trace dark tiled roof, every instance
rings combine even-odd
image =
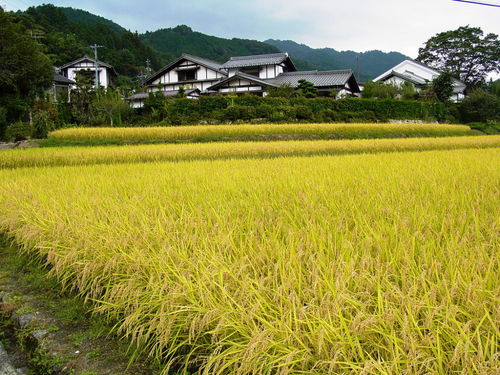
[[[279,64],[283,62],[289,58],[287,53],[276,53],[274,54],[265,54],[257,55],[243,56],[231,57],[227,62],[223,64],[223,67],[227,69],[232,68],[236,68],[256,66],[271,65]]]
[[[129,100],[139,100],[148,98],[149,94],[150,93],[146,93],[142,92],[141,93],[137,93],[130,96],[125,99]],[[174,97],[178,94],[178,90],[172,90],[170,91],[162,91],[163,95],[166,97]],[[186,89],[184,93],[187,96],[200,91],[199,89]]]
[[[227,72],[223,70],[222,66],[220,63],[204,58],[184,53],[178,58],[151,75],[147,80],[146,83],[149,84],[160,76],[167,71],[168,71],[178,64],[180,62],[185,59],[192,61],[198,64],[211,69],[220,73],[220,74],[227,75]]]
[[[289,84],[294,87],[298,86],[298,81],[302,79],[311,82],[314,86],[318,88],[322,87],[343,86],[348,82],[351,77],[353,77],[353,72],[350,70],[336,70],[334,71],[306,71],[288,72],[282,73],[273,79],[266,80],[276,85],[285,84]]]
[[[76,82],[68,78],[61,75],[56,72],[54,72],[53,75],[53,81],[56,83],[72,84],[76,84]]]
[[[92,62],[93,64],[95,61],[95,59],[88,56],[85,56],[83,57],[68,63],[60,67],[59,69],[64,69],[81,62],[85,60],[88,60]],[[112,69],[114,68],[110,65],[99,60],[98,61],[99,66],[102,66]]]
[[[271,86],[275,86],[277,85],[270,81],[272,80],[265,80],[255,76],[241,72],[237,71],[234,75],[224,79],[209,87],[207,90],[211,90],[216,88],[222,85],[235,79],[244,79],[258,84],[266,87]]]
[[[192,55],[184,53],[183,53],[181,57],[181,58],[185,58],[195,62],[199,64],[212,69],[216,71],[218,71],[222,69],[222,64],[219,63],[212,60]],[[219,72],[224,74],[226,73],[224,72]]]

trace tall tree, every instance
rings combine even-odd
[[[450,71],[470,87],[484,85],[488,73],[496,72],[500,72],[500,41],[497,35],[492,33],[485,35],[481,29],[476,27],[463,26],[455,30],[443,32],[434,36],[427,41],[424,47],[419,49],[419,55],[417,60],[437,69]]]
[[[435,94],[437,99],[442,102],[448,102],[453,94],[454,89],[453,86],[453,77],[451,73],[445,70],[441,75],[434,79],[432,83],[432,89]]]
[[[18,120],[26,111],[35,95],[51,84],[53,77],[53,71],[49,59],[41,52],[38,43],[27,35],[21,24],[15,22],[11,14],[5,12],[0,7],[0,106],[3,107],[2,115],[5,119],[0,127],[0,138],[2,137],[7,124]]]

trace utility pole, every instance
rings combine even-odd
[[[146,62],[146,74],[149,75],[150,75],[152,70],[150,66],[151,62],[150,59],[147,59]]]
[[[90,46],[89,47],[94,50],[95,66],[95,74],[96,80],[95,78],[96,86],[96,90],[99,90],[99,71],[98,54],[97,50],[98,48],[102,48],[104,46],[102,46],[95,44]]]
[[[360,76],[360,61],[359,54],[356,58],[356,71],[357,77],[356,77],[359,84]]]

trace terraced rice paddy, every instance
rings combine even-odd
[[[480,149],[331,156],[292,157],[252,160],[217,160],[29,168],[0,170],[0,229],[12,236],[26,253],[48,263],[63,284],[95,302],[95,309],[118,321],[118,331],[132,338],[140,349],[165,361],[165,372],[212,374],[499,374],[500,310],[499,264],[500,148]],[[60,165],[85,154],[68,148],[73,154]],[[106,156],[103,162],[114,162],[118,159]],[[111,155],[120,149],[109,148]]]
[[[345,140],[331,141],[291,141],[269,142],[227,142],[217,143],[122,146],[40,148],[5,151],[0,154],[0,168],[10,168],[99,164],[194,160],[206,159],[210,160],[236,158],[263,158],[293,156],[328,155],[360,153],[372,153],[402,151],[423,151],[428,150],[482,148],[500,147],[500,136],[463,136],[465,137],[389,139]]]
[[[469,135],[474,134],[468,126],[460,125],[430,124],[296,124],[222,125],[161,127],[109,128],[104,127],[92,128],[73,128],[57,130],[50,134],[50,138],[62,141],[97,141],[101,142],[112,141],[144,142],[149,141],[173,142],[192,141],[214,141],[235,139],[243,139],[259,140],[259,138],[272,139],[279,139],[284,136],[289,137],[309,137],[343,139],[362,138],[432,137]]]

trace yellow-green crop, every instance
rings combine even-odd
[[[97,310],[118,321],[118,331],[134,339],[143,350],[166,361],[173,373],[228,374],[499,374],[499,304],[500,148],[480,150],[464,150],[243,160],[203,161],[0,170],[0,226],[30,254],[46,260],[62,283],[94,301]]]
[[[391,139],[316,141],[244,142],[229,142],[213,143],[123,146],[37,148],[8,150],[0,153],[0,168],[12,168],[69,165],[78,165],[124,163],[213,159],[242,158],[258,158],[309,155],[327,155],[357,153],[371,153],[397,151],[418,151],[444,149],[479,148],[500,147],[500,136],[465,136],[463,137],[428,138]]]
[[[285,135],[290,136],[312,136],[336,138],[379,138],[402,137],[437,136],[466,135],[473,133],[468,126],[462,125],[428,124],[364,124],[301,124],[217,125],[184,126],[162,127],[145,127],[113,128],[105,127],[87,128],[72,128],[57,130],[50,133],[49,137],[59,140],[74,141],[109,141],[113,140],[132,141],[159,141],[168,142],[201,140],[202,141],[249,137],[253,139],[260,137]]]

